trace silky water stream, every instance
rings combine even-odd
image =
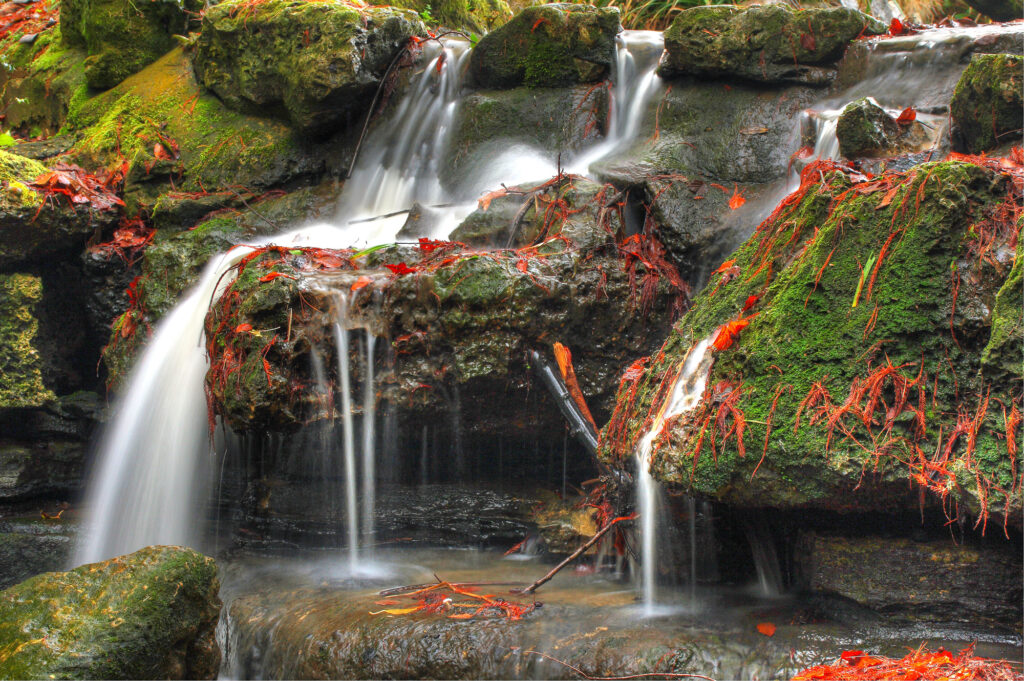
[[[312,372],[325,399],[340,416],[308,442],[322,451],[322,469],[337,478],[346,554],[320,550],[280,557],[236,557],[227,561],[222,573],[225,608],[219,629],[226,678],[393,677],[546,677],[567,675],[564,668],[527,650],[544,651],[582,665],[589,675],[650,670],[652,650],[676,650],[667,668],[728,678],[775,678],[834,657],[836,649],[868,646],[894,655],[913,640],[956,646],[978,638],[977,632],[881,624],[858,611],[840,624],[792,596],[779,596],[781,575],[769,532],[756,523],[745,530],[757,571],[753,585],[696,589],[702,575],[714,575],[715,511],[708,502],[686,499],[686,551],[669,559],[686,566],[685,590],[662,585],[658,572],[661,531],[660,493],[649,467],[665,422],[693,409],[703,392],[714,351],[708,337],[690,351],[657,418],[636,451],[641,607],[636,589],[603,572],[563,570],[543,589],[543,615],[514,623],[498,619],[462,623],[445,618],[430,621],[368,614],[381,609],[379,589],[443,578],[455,582],[501,582],[487,592],[532,605],[532,597],[509,595],[507,585],[528,583],[548,569],[537,557],[511,561],[492,551],[375,547],[381,504],[403,505],[402,498],[379,486],[390,420],[374,406],[374,368],[384,351],[366,320],[350,318],[348,292],[336,293],[333,347],[314,351]],[[102,441],[86,504],[88,523],[75,556],[75,564],[109,558],[151,544],[207,545],[207,498],[222,485],[226,434],[210,442],[202,386],[207,368],[202,331],[207,308],[225,286],[224,274],[253,248],[266,244],[339,248],[393,241],[412,203],[437,207],[427,237],[444,238],[476,205],[463,199],[499,185],[546,179],[557,173],[557,159],[533,149],[514,148],[493,159],[488,171],[451,195],[438,180],[438,165],[455,120],[469,48],[465,42],[426,45],[422,70],[413,80],[388,125],[372,133],[353,174],[342,191],[336,223],[308,225],[212,258],[196,285],[158,326],[135,368]],[[943,49],[964,50],[962,40],[926,38],[869,51],[866,81],[820,103],[808,117],[817,158],[836,158],[833,114],[862,93],[873,94],[903,68],[901,96],[881,101],[886,108],[939,106],[956,76],[934,76],[949,64],[918,59],[931,39]],[[663,86],[656,74],[662,36],[654,32],[625,32],[620,38],[606,138],[561,163],[578,173],[630,146]],[[423,482],[437,478],[432,467],[440,449],[424,425],[415,467]],[[1020,641],[994,636],[979,643],[979,652],[1012,657]],[[780,629],[770,640],[758,634],[752,624],[764,619],[805,624]],[[426,485],[417,493],[435,502],[450,491]],[[362,359],[358,388],[349,361],[354,355]],[[361,409],[352,401],[362,387]],[[336,371],[336,393],[328,376]],[[324,360],[336,356],[336,370]]]

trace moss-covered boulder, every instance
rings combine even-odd
[[[738,78],[767,83],[792,82],[819,85],[828,84],[836,75],[832,66],[842,55],[848,43],[860,35],[877,35],[885,32],[886,27],[876,20],[856,10],[845,8],[817,8],[797,11],[779,3],[742,8],[726,5],[692,7],[680,12],[665,34],[666,55],[659,72],[665,77],[693,76],[706,79]]]
[[[964,153],[980,153],[1021,138],[1022,119],[1021,112],[1024,107],[1024,59],[1017,54],[973,55],[970,63],[957,84],[950,105],[950,115],[954,126],[953,131],[954,148]]]
[[[531,87],[550,87],[597,82],[609,76],[615,57],[615,37],[620,30],[618,9],[569,4],[552,4],[526,8],[505,25],[482,38],[471,55],[469,73],[470,81],[481,88],[506,88],[524,85]]]
[[[196,0],[149,0],[139,3],[125,2],[121,0],[62,0],[60,21],[64,44],[84,48],[89,56],[84,63],[85,76],[90,88],[105,89],[112,87],[162,56],[176,45],[173,36],[187,34],[191,17],[195,16],[204,5]]]
[[[895,155],[901,151],[910,150],[926,141],[928,137],[920,123],[913,121],[901,124],[871,98],[863,98],[849,104],[844,108],[837,121],[836,134],[841,154],[847,158],[859,158],[883,155]]]
[[[87,564],[65,573],[44,573],[0,593],[0,677],[18,679],[126,679],[131,678],[216,679],[220,656],[214,633],[221,605],[218,595],[219,583],[215,561],[187,548],[155,546],[100,563]]]
[[[278,120],[239,113],[226,107],[216,96],[200,91],[189,58],[177,48],[108,92],[78,101],[69,114],[68,127],[79,136],[70,156],[85,167],[118,166],[126,160],[130,163],[124,191],[128,214],[151,210],[160,195],[173,191],[202,195],[208,192],[261,192],[271,187],[323,173],[326,156],[338,150],[322,145],[314,145]]]
[[[453,29],[460,29],[478,33],[485,33],[498,27],[507,22],[513,14],[506,0],[395,0],[389,3],[382,0],[375,0],[369,4],[382,5],[414,10],[427,25],[441,26]]]
[[[949,624],[955,622],[976,626],[980,624],[1012,631],[1020,629],[1021,571],[1020,553],[1007,546],[967,546],[951,541],[915,541],[904,538],[876,536],[844,537],[807,532],[800,537],[794,552],[798,585],[809,590],[837,594],[894,618]]]
[[[8,67],[0,70],[0,102],[6,115],[4,122],[6,129],[15,130],[32,137],[55,134],[64,124],[73,98],[84,96],[86,90],[84,61],[86,57],[85,49],[70,47],[63,43],[59,24],[39,33],[33,42],[19,42],[10,34],[0,45]]]
[[[52,391],[44,385],[42,376],[43,360],[36,346],[39,323],[35,309],[42,299],[42,282],[39,277],[27,274],[0,275],[0,408],[40,406],[54,397]]]
[[[69,198],[59,193],[50,198],[31,184],[49,172],[48,167],[36,161],[0,150],[0,271],[7,270],[20,263],[40,261],[57,254],[80,250],[94,233],[114,225],[118,214],[113,210],[95,210],[89,205],[73,204]]]
[[[1019,191],[995,161],[984,166],[943,161],[869,180],[846,176],[819,162],[805,169],[802,184],[717,271],[658,354],[623,380],[615,415],[603,435],[603,453],[609,463],[627,468],[687,351],[704,337],[717,341],[710,377],[696,409],[671,421],[659,435],[652,470],[658,479],[739,505],[873,510],[916,509],[921,501],[949,510],[954,499],[985,530],[989,519],[1019,523],[1021,468],[1015,464],[1014,446],[1020,427],[1022,363],[989,373],[981,358],[997,329],[1020,349],[1023,337],[1018,312],[994,305],[1012,270],[1020,223],[1013,220],[1022,203]]]
[[[257,4],[231,0],[206,9],[193,57],[196,72],[201,83],[234,109],[261,115],[278,113],[304,133],[322,134],[360,123],[380,82],[397,54],[406,47],[411,37],[425,34],[425,28],[414,12],[386,7],[357,8],[340,0],[314,3],[274,0]]]
[[[469,93],[461,100],[444,161],[440,166],[441,179],[446,186],[463,189],[492,172],[490,166],[496,157],[513,146],[524,145],[536,149],[540,155],[551,159],[552,165],[559,154],[565,159],[588,144],[594,144],[606,130],[608,115],[608,89],[604,87],[575,86],[562,88],[533,88],[519,87],[506,90],[483,90]]]

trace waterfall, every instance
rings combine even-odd
[[[713,338],[708,337],[697,344],[689,351],[680,368],[667,398],[662,405],[650,429],[640,440],[636,453],[638,510],[640,514],[642,586],[645,612],[649,615],[654,613],[657,602],[656,570],[658,559],[657,537],[660,500],[660,488],[650,471],[651,460],[655,441],[661,434],[666,421],[671,418],[687,412],[696,407],[704,391],[713,359],[713,353],[709,351]],[[691,545],[692,562],[691,585],[695,583],[696,571],[696,546]],[[696,527],[691,531],[691,543],[696,541]],[[691,524],[695,523],[695,508],[691,508]]]

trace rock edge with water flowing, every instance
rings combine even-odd
[[[212,559],[182,547],[155,546],[100,563],[87,564],[70,571],[41,574],[0,593],[0,679],[57,679],[215,679],[221,659],[214,632],[221,606],[216,565]]]

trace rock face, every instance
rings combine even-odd
[[[74,535],[74,525],[63,519],[42,519],[38,516],[30,519],[18,518],[6,518],[0,521],[0,589],[5,589],[40,573],[59,570],[66,565],[73,547]],[[58,509],[54,506],[50,513],[55,514]]]
[[[836,76],[832,66],[842,55],[847,44],[860,35],[884,34],[885,26],[861,12],[845,8],[828,8],[794,11],[783,5],[772,4],[743,9],[729,5],[694,7],[680,12],[665,34],[666,57],[660,68],[664,77],[693,76],[706,79],[737,78],[768,83],[794,82],[815,85],[826,85]]]
[[[89,564],[64,573],[44,573],[0,593],[0,676],[7,678],[129,678],[216,679],[220,656],[214,633],[220,609],[217,572],[214,561],[191,550],[174,547],[152,547],[101,563]]]
[[[61,5],[60,23],[64,42],[72,47],[84,47],[89,55],[84,64],[86,79],[90,87],[98,89],[110,88],[157,59],[174,47],[174,35],[184,35],[188,33],[191,16],[198,14],[204,6],[195,0],[157,0],[134,4],[117,0],[65,0]]]
[[[404,49],[412,36],[424,35],[426,29],[413,12],[384,7],[357,9],[343,2],[292,3],[285,0],[273,0],[253,6],[237,0],[232,0],[210,8],[204,13],[202,29],[193,58],[198,80],[234,109],[263,115],[279,112],[303,133],[324,134],[346,125],[352,127],[361,121],[379,83],[400,50]]]
[[[873,537],[853,538],[826,536],[812,533],[801,537],[796,550],[801,585],[812,590],[839,594],[886,615],[931,622],[979,624],[1019,630],[1021,593],[1020,586],[1021,562],[1012,550],[958,546],[950,542],[915,542],[909,539]]]
[[[37,277],[24,274],[0,275],[0,369],[0,408],[40,406],[55,396],[42,382],[42,359],[36,346],[39,323],[35,313],[35,308],[42,298],[42,281]]]
[[[967,4],[978,11],[996,21],[1003,22],[1007,22],[1020,19],[1024,13],[1024,4],[1019,0],[968,0]]]
[[[608,77],[615,58],[615,37],[620,30],[618,9],[614,8],[596,8],[588,5],[552,4],[526,8],[505,25],[482,38],[472,53],[469,68],[469,81],[481,88],[506,88],[524,85],[531,87],[551,87],[596,82]]]
[[[1021,473],[1013,462],[1012,445],[1019,429],[1021,364],[1004,363],[1009,335],[1021,347],[1021,311],[998,303],[1004,287],[1021,265],[1010,246],[1018,241],[1020,194],[995,161],[985,166],[946,161],[867,181],[832,172],[826,163],[805,168],[802,184],[717,271],[659,353],[639,372],[631,372],[620,388],[617,409],[602,439],[607,462],[627,466],[651,412],[659,407],[684,355],[702,338],[713,338],[719,344],[706,388],[695,410],[668,424],[651,468],[659,479],[738,505],[875,510],[917,509],[919,492],[936,507],[955,498],[979,525],[1019,521]]]
[[[864,98],[846,105],[837,122],[836,133],[842,155],[847,158],[860,158],[881,155],[894,155],[900,151],[911,148],[927,139],[922,126],[915,121],[903,124],[899,123],[874,101],[869,98]]]
[[[1024,106],[1024,74],[1024,59],[1016,54],[974,55],[957,85],[950,106],[950,113],[954,128],[954,146],[958,151],[974,154],[986,151],[1021,138],[1021,111]]]

